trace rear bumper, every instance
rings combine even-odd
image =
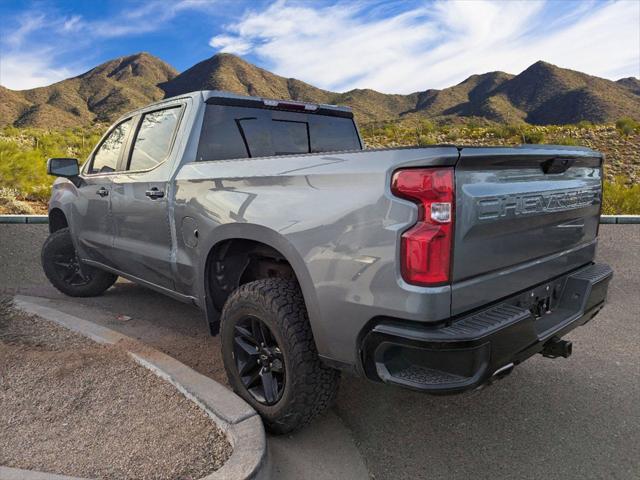
[[[363,366],[366,376],[372,379],[434,394],[456,393],[479,387],[535,354],[540,352],[549,344],[592,319],[603,307],[612,273],[609,265],[593,264],[572,273],[555,279],[508,298],[493,306],[455,319],[439,327],[427,327],[394,319],[383,319],[368,332],[362,341]],[[538,311],[534,316],[535,306],[550,305],[550,312]]]

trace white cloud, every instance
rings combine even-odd
[[[43,27],[45,23],[45,16],[42,14],[33,13],[22,16],[18,19],[18,27],[7,34],[3,32],[5,37],[4,40],[7,44],[13,47],[16,47],[21,45],[29,34]]]
[[[0,84],[9,88],[16,90],[20,90],[33,88],[51,84],[69,77],[75,73],[66,68],[58,68],[52,67],[45,57],[39,55],[35,56],[31,55],[27,56],[21,54],[19,55],[2,55],[0,58]]]
[[[238,55],[243,55],[251,51],[253,47],[251,43],[238,37],[227,35],[218,35],[210,40],[209,45],[224,53],[232,53]]]
[[[174,0],[169,2],[164,0],[152,0],[141,4],[135,4],[134,8],[122,11],[119,15],[109,19],[87,23],[86,30],[96,37],[110,38],[142,34],[158,30],[182,11],[191,10],[212,11],[215,7],[215,0]]]
[[[72,32],[78,30],[82,25],[82,15],[75,15],[63,21],[62,30],[65,32]]]
[[[389,17],[370,15],[368,3],[347,3],[330,6],[290,3],[280,0],[261,10],[253,10],[238,21],[226,27],[226,32],[211,39],[210,45],[222,51],[255,55],[264,66],[284,76],[295,77],[324,88],[342,91],[354,88],[373,88],[384,92],[403,93],[450,86],[473,74],[495,70],[517,73],[540,59],[563,66],[614,79],[624,76],[640,74],[640,1],[625,1],[600,3],[588,2],[559,3],[541,0],[529,1],[469,0],[426,2],[422,5]]]
[[[162,0],[151,0],[144,3],[134,3],[132,7],[122,10],[118,14],[104,20],[90,21],[79,15],[65,16],[56,14],[55,10],[42,8],[25,12],[15,19],[16,26],[12,29],[9,19],[3,19],[3,34],[0,40],[0,85],[13,89],[19,90],[48,85],[85,71],[95,65],[85,65],[83,55],[72,54],[94,46],[100,40],[143,34],[159,30],[180,13],[187,10],[196,10],[206,12],[215,10],[215,0],[176,0],[170,3]],[[55,48],[49,47],[53,41]]]

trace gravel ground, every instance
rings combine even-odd
[[[47,321],[11,311],[5,301],[0,306],[0,443],[0,465],[83,477],[107,479],[183,479],[200,478],[221,467],[231,453],[231,446],[225,436],[203,411],[176,391],[173,387],[133,361],[118,347],[102,346]]]

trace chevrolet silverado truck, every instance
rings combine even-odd
[[[306,424],[334,400],[341,370],[381,382],[434,394],[447,394],[476,389],[508,374],[515,366],[538,352],[547,357],[569,357],[573,345],[561,337],[589,321],[603,308],[612,270],[606,265],[594,263],[602,198],[602,155],[587,148],[550,146],[486,147],[438,146],[365,150],[350,108],[248,97],[216,91],[202,91],[168,99],[124,115],[109,129],[80,169],[77,159],[57,158],[48,160],[48,173],[60,177],[54,182],[49,208],[50,234],[41,251],[45,275],[57,289],[70,296],[98,296],[122,277],[201,308],[211,334],[220,336],[225,369],[232,388],[258,411],[271,431],[284,434]]]

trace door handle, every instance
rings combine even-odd
[[[147,191],[146,190],[145,195],[152,199],[156,199],[164,197],[164,191],[159,190],[157,187],[153,187]]]
[[[108,195],[109,193],[109,191],[104,187],[100,187],[96,192],[96,194],[102,197],[104,197]]]

